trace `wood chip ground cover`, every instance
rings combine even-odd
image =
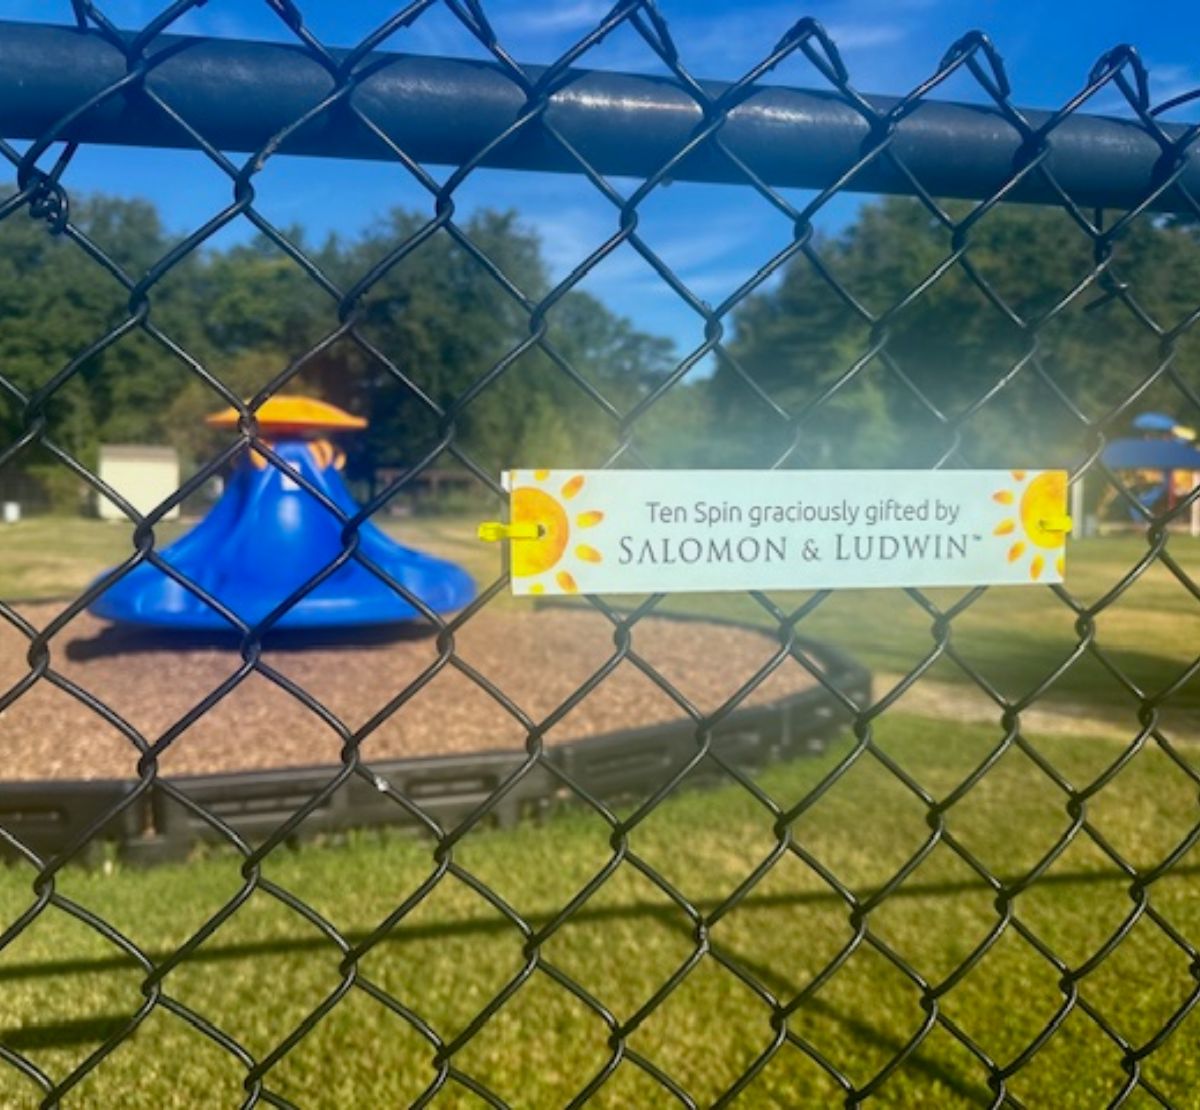
[[[528,734],[509,709],[453,664],[440,665],[436,638],[410,634],[268,643],[262,662],[320,702],[351,730],[360,728],[400,693],[428,678],[364,743],[368,760],[521,748]],[[51,641],[51,666],[59,673],[105,703],[152,743],[211,692],[236,676],[243,663],[234,641],[115,633],[105,622],[81,614]],[[543,721],[614,655],[613,625],[599,613],[548,608],[542,611],[479,613],[455,637],[455,655],[492,684],[534,721]],[[159,761],[164,774],[191,774],[337,763],[343,739],[320,715],[261,674],[249,673],[171,744]],[[135,777],[138,752],[122,731],[68,693],[42,678],[0,714],[1,779],[10,781],[49,778],[85,779]],[[639,656],[703,713],[716,709],[771,659],[779,644],[763,633],[713,622],[645,618],[634,627],[633,647]],[[546,735],[549,744],[684,719],[684,710],[632,662],[623,661]],[[747,697],[747,705],[766,705],[802,691],[813,681],[795,661],[787,660]],[[29,673],[26,637],[7,624],[0,628],[0,689],[8,689]],[[22,617],[42,628],[60,611],[54,603],[21,606]]]

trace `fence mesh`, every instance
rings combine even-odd
[[[1147,1062],[1179,1036],[1200,994],[1200,952],[1153,900],[1155,889],[1200,838],[1199,822],[1151,867],[1130,862],[1089,818],[1089,805],[1144,749],[1157,748],[1195,790],[1200,780],[1193,758],[1164,732],[1163,715],[1200,661],[1157,690],[1143,688],[1100,643],[1097,621],[1152,568],[1165,569],[1194,604],[1200,588],[1168,547],[1169,527],[1192,512],[1196,488],[1159,513],[1146,507],[1100,456],[1107,439],[1151,387],[1172,387],[1181,406],[1200,410],[1200,397],[1175,356],[1200,314],[1200,290],[1187,290],[1195,305],[1178,319],[1156,319],[1122,275],[1121,235],[1168,194],[1185,219],[1200,216],[1200,206],[1180,182],[1198,129],[1164,130],[1138,54],[1124,47],[1102,57],[1077,95],[1035,125],[1015,106],[1003,62],[985,36],[973,33],[953,44],[934,73],[884,111],[859,93],[832,38],[810,18],[788,27],[772,53],[717,96],[692,76],[652,0],[621,0],[551,66],[532,74],[512,58],[478,0],[438,3],[485,49],[524,100],[524,109],[493,146],[535,130],[612,206],[613,234],[546,295],[535,297],[513,283],[455,218],[455,194],[492,152],[483,148],[439,182],[375,122],[355,91],[369,78],[370,52],[395,45],[436,3],[425,0],[401,8],[347,53],[335,53],[312,33],[294,0],[268,0],[292,41],[330,73],[333,91],[312,111],[244,160],[219,150],[147,78],[168,55],[154,52],[155,42],[203,0],[178,0],[132,35],[115,27],[99,4],[73,0],[74,20],[122,56],[127,74],[23,149],[0,142],[18,185],[0,204],[0,220],[34,219],[77,250],[128,302],[122,319],[29,393],[0,373],[0,385],[20,414],[20,434],[0,451],[0,470],[39,450],[122,509],[132,526],[133,550],[124,563],[38,628],[7,603],[0,613],[28,642],[27,673],[0,697],[0,711],[48,683],[121,732],[135,754],[136,786],[59,855],[44,859],[22,842],[19,829],[0,831],[33,882],[29,904],[3,923],[0,950],[52,915],[68,915],[140,971],[140,1000],[91,1052],[66,1073],[48,1075],[28,1051],[0,1042],[0,1057],[52,1106],[118,1053],[155,1014],[186,1023],[224,1053],[243,1076],[245,1104],[292,1105],[272,1080],[278,1066],[337,1011],[365,993],[428,1045],[427,1082],[415,1105],[456,1098],[506,1106],[506,1098],[464,1062],[464,1051],[539,981],[573,997],[603,1030],[604,1056],[594,1073],[566,1076],[572,1105],[600,1098],[619,1069],[635,1069],[664,1102],[697,1105],[688,1082],[636,1048],[636,1034],[700,969],[737,979],[756,1001],[767,1037],[714,1101],[755,1103],[756,1082],[785,1054],[802,1053],[849,1106],[887,1097],[889,1080],[935,1038],[959,1045],[994,1106],[1023,1104],[1012,1085],[1069,1023],[1085,1020],[1108,1037],[1122,1077],[1110,1104],[1168,1105],[1190,1097],[1150,1079]],[[855,699],[829,679],[798,637],[830,597],[818,593],[791,612],[764,594],[750,597],[777,631],[777,650],[715,713],[703,713],[637,649],[638,625],[664,603],[653,596],[628,613],[590,599],[612,627],[612,657],[548,717],[537,720],[456,651],[456,636],[507,587],[498,576],[464,612],[444,621],[393,580],[387,582],[436,627],[436,658],[362,727],[353,729],[264,655],[263,637],[292,605],[350,559],[387,578],[357,550],[357,529],[438,463],[453,459],[502,505],[498,476],[462,444],[457,425],[527,351],[537,349],[577,386],[614,430],[615,446],[605,465],[638,466],[645,419],[710,355],[762,404],[762,421],[785,433],[776,465],[807,465],[806,432],[862,378],[886,378],[925,414],[934,466],[972,464],[972,421],[1018,383],[1035,378],[1074,423],[1084,450],[1074,474],[1102,478],[1145,527],[1142,556],[1093,603],[1082,602],[1067,587],[1043,587],[1044,604],[1074,623],[1075,644],[1054,670],[1015,698],[1001,691],[955,642],[955,625],[987,592],[972,590],[948,607],[908,590],[932,633],[927,652],[874,700]],[[95,356],[138,332],[243,417],[240,432],[151,514],[143,515],[54,439],[48,414],[57,396]],[[219,612],[240,637],[240,666],[162,735],[145,735],[55,665],[58,638],[113,580],[148,562]],[[252,449],[340,517],[345,548],[329,566],[252,627],[161,558],[155,532],[166,513]],[[173,270],[234,221],[248,221],[317,286],[328,301],[329,333],[245,401],[155,320],[155,292]],[[72,123],[139,87],[171,126],[229,180],[231,201],[142,273],[131,272],[73,222],[67,181],[79,144],[64,140]],[[352,113],[379,141],[379,156],[404,169],[428,193],[432,215],[350,285],[335,284],[309,252],[257,210],[254,180],[290,132],[333,110]],[[257,432],[255,410],[294,380],[321,348],[349,341],[437,425],[436,443],[351,518],[330,503]],[[341,764],[268,837],[253,845],[158,769],[160,758],[189,727],[254,675],[323,720],[342,743]],[[63,886],[62,875],[115,816],[152,792],[191,812],[241,857],[239,886],[216,912],[153,954]],[[497,357],[451,405],[440,405],[361,326],[372,288],[432,236],[449,236],[527,323],[527,336]],[[316,931],[338,957],[337,983],[269,1051],[251,1052],[211,1016],[173,996],[169,981],[252,897],[273,899]],[[348,935],[300,895],[268,877],[264,865],[352,778],[378,789],[427,835],[431,869],[370,931]],[[464,674],[526,737],[526,759],[465,820],[447,827],[373,770],[363,745],[446,667]],[[573,68],[619,28],[636,33],[701,109],[701,122],[685,146],[627,194],[618,189],[559,131],[548,109]],[[623,243],[698,317],[704,337],[648,395],[621,409],[554,345],[547,322],[554,306]],[[704,145],[728,161],[748,198],[776,209],[794,228],[791,241],[719,305],[699,297],[638,231],[639,205],[673,179],[691,151]],[[619,664],[633,664],[693,721],[695,753],[630,810],[615,810],[546,758],[545,734],[596,691]],[[447,1030],[364,968],[376,947],[452,879],[467,886],[521,938],[522,961],[513,975],[469,1002],[470,1018]],[[462,845],[536,769],[607,828],[607,859],[548,918],[528,919],[463,861]],[[800,208],[721,139],[727,117],[792,56],[803,56],[831,94],[860,114],[869,129],[859,157]],[[786,266],[805,267],[859,320],[865,339],[831,383],[797,406],[776,401],[726,345],[732,311]],[[773,671],[786,664],[804,667],[851,716],[853,741],[803,797],[780,800],[712,747],[713,732]],[[611,1011],[601,990],[556,964],[546,949],[615,876],[633,871],[677,912],[688,944],[678,965],[624,1017]],[[828,265],[813,223],[835,198],[881,160],[903,176],[940,248],[936,266],[882,310],[868,308]],[[715,767],[761,811],[773,843],[760,862],[719,904],[698,906],[667,871],[634,848],[635,833],[701,769]],[[1023,138],[1022,153],[995,194],[960,211],[931,195],[894,149],[897,126],[950,79],[966,80]],[[972,284],[1021,341],[1011,363],[984,392],[953,412],[946,411],[892,349],[892,326],[950,272]],[[1026,179],[1038,179],[1090,247],[1093,263],[1050,305],[1017,308],[971,260],[975,228]],[[797,862],[835,903],[850,931],[804,986],[783,992],[770,973],[722,946],[713,931],[748,900],[784,858]],[[935,790],[908,771],[877,739],[877,720],[936,665],[953,665],[992,706],[998,728],[993,749],[953,790]],[[859,764],[873,764],[924,817],[925,838],[871,891],[855,889],[809,847],[797,824]],[[1119,92],[1132,125],[1159,145],[1164,172],[1137,205],[1124,212],[1086,210],[1060,187],[1050,166],[1058,128],[1100,93]],[[880,912],[936,849],[952,853],[992,900],[994,925],[937,975],[917,966],[874,925]],[[1067,817],[1060,835],[1019,875],[1001,875],[955,826],[955,807],[1015,750],[1027,756]],[[1076,782],[1027,737],[1022,718],[1070,668],[1094,662],[1128,695],[1131,740],[1100,772]],[[1084,412],[1042,359],[1038,336],[1066,311],[1084,304],[1129,315],[1157,353],[1100,412]],[[947,1001],[995,947],[1014,933],[1037,953],[1059,999],[1033,1037],[997,1056],[952,1017]],[[914,1015],[866,1077],[852,1057],[826,1053],[798,1020],[864,951],[903,981]],[[1068,960],[1022,914],[1022,898],[1083,842],[1098,851],[1124,880],[1128,906],[1105,942],[1084,960]],[[1178,954],[1179,1000],[1149,1035],[1131,1040],[1118,1016],[1090,1001],[1083,982],[1135,931],[1147,929]],[[686,1033],[704,1053],[704,1021]]]

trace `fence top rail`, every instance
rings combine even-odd
[[[1054,182],[1080,206],[1128,209],[1141,204],[1175,173],[1177,177],[1150,204],[1159,211],[1191,211],[1185,192],[1200,193],[1200,162],[1186,158],[1194,148],[1195,130],[1138,119],[1020,109],[1036,136],[1023,132],[1000,107],[921,98],[888,126],[890,157],[869,158],[849,180],[840,179],[885,137],[845,93],[756,84],[728,110],[719,132],[721,143],[771,186],[912,194],[914,178],[930,195],[974,199],[997,196],[1025,202],[1062,202]],[[338,79],[300,44],[160,35],[147,46],[145,75],[130,84],[127,56],[99,32],[67,26],[0,21],[0,136],[19,141],[54,133],[59,138],[99,144],[187,148],[195,141],[142,92],[143,81],[215,147],[232,152],[256,152],[329,96]],[[544,112],[496,143],[531,107],[525,91],[499,65],[444,57],[374,53],[353,66],[353,103],[414,161],[578,174],[581,164],[546,133],[543,117],[603,175],[648,178],[660,174],[705,124],[704,111],[684,85],[671,78],[582,69],[567,71],[553,83]],[[342,100],[290,133],[277,150],[284,153],[376,160],[396,157]],[[669,168],[671,180],[745,183],[746,171],[709,141]],[[900,102],[895,97],[868,96],[862,102],[884,116]],[[1028,172],[1012,185],[1016,172],[1041,156],[1050,174]],[[706,80],[699,85],[715,100],[731,86]],[[94,100],[92,106],[63,127],[63,120]],[[546,71],[530,65],[525,72],[535,81]]]

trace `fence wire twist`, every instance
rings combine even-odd
[[[241,887],[166,958],[153,958],[116,927],[61,891],[56,877],[120,810],[105,814],[55,858],[43,859],[8,830],[0,834],[33,872],[33,899],[0,935],[1,950],[48,912],[70,914],[142,968],[142,1005],[71,1073],[54,1079],[18,1050],[0,1044],[0,1056],[56,1104],[122,1045],[155,1010],[167,1011],[205,1036],[244,1068],[245,1106],[291,1104],[270,1086],[272,1069],[352,991],[366,992],[428,1041],[432,1066],[419,1106],[456,1084],[496,1107],[503,1099],[459,1063],[461,1049],[536,975],[582,1002],[608,1029],[608,1058],[594,1075],[582,1077],[571,1105],[586,1103],[622,1064],[634,1066],[683,1106],[696,1104],[681,1082],[631,1047],[630,1038],[703,960],[712,962],[760,998],[772,1040],[717,1101],[734,1101],[786,1045],[802,1051],[842,1089],[848,1107],[870,1100],[936,1029],[950,1036],[976,1060],[996,1106],[1021,1104],[1008,1085],[1073,1014],[1082,1013],[1111,1039],[1127,1078],[1114,1106],[1138,1093],[1166,1107],[1170,1099],[1143,1074],[1143,1063],[1169,1039],[1200,998],[1200,952],[1152,903],[1152,887],[1200,838],[1199,824],[1153,869],[1134,867],[1089,823],[1088,804],[1144,746],[1156,745],[1196,786],[1200,775],[1159,727],[1163,706],[1200,668],[1200,659],[1162,691],[1141,690],[1097,642],[1097,617],[1155,565],[1165,568],[1198,601],[1200,589],[1167,549],[1168,526],[1192,509],[1198,489],[1155,516],[1100,459],[1107,436],[1152,385],[1169,381],[1187,405],[1200,409],[1200,396],[1175,365],[1175,347],[1200,316],[1200,304],[1176,324],[1154,320],[1120,276],[1113,243],[1167,192],[1189,214],[1200,218],[1200,205],[1179,181],[1199,130],[1164,131],[1151,105],[1146,71],[1134,50],[1119,48],[1101,58],[1076,96],[1035,127],[1014,104],[1003,63],[986,37],[974,32],[953,44],[933,74],[884,112],[858,92],[832,38],[811,18],[789,27],[772,52],[716,97],[691,75],[652,0],[622,0],[568,51],[535,76],[513,60],[478,0],[445,0],[443,7],[485,48],[525,101],[509,129],[439,183],[355,101],[371,53],[422,18],[436,0],[419,0],[399,10],[347,53],[334,53],[311,32],[294,0],[267,0],[293,40],[333,78],[330,94],[242,162],[232,161],[146,80],[164,57],[151,49],[199,0],[177,0],[132,37],[120,33],[96,3],[73,0],[74,19],[125,58],[126,75],[76,108],[23,151],[0,142],[18,188],[0,204],[0,220],[26,213],[75,246],[127,294],[126,316],[32,392],[22,392],[0,372],[0,385],[22,413],[20,435],[0,452],[0,469],[38,447],[124,512],[133,527],[134,552],[41,629],[4,603],[0,614],[28,640],[28,673],[0,698],[0,712],[39,683],[52,684],[117,729],[137,752],[137,784],[119,810],[154,790],[188,810],[241,854]],[[1091,453],[1075,474],[1100,474],[1146,525],[1147,548],[1141,559],[1099,601],[1085,606],[1065,586],[1050,589],[1075,620],[1076,647],[1034,688],[1012,701],[955,648],[954,621],[985,594],[975,589],[946,609],[915,589],[907,596],[927,617],[933,641],[926,655],[876,701],[864,704],[833,684],[796,638],[806,619],[829,598],[819,593],[790,613],[762,594],[751,595],[778,630],[775,653],[716,713],[704,714],[635,649],[635,629],[663,600],[656,595],[627,614],[592,599],[614,630],[611,658],[548,717],[537,721],[456,652],[456,634],[507,586],[497,577],[463,613],[445,621],[368,559],[358,546],[358,528],[441,459],[454,458],[500,500],[502,488],[458,441],[459,418],[533,348],[542,351],[611,424],[618,444],[606,464],[637,465],[639,423],[701,361],[714,354],[762,404],[762,415],[793,434],[776,465],[806,463],[805,431],[839,393],[881,366],[942,432],[935,466],[970,464],[970,421],[1020,375],[1037,377],[1077,423]],[[240,435],[146,516],[51,438],[46,407],[89,361],[134,331],[143,334],[241,416]],[[161,735],[150,737],[54,667],[54,639],[112,583],[141,563],[150,563],[216,611],[240,634],[241,666]],[[344,547],[336,559],[252,626],[159,556],[155,530],[166,514],[250,449],[262,455],[341,520]],[[154,291],[171,270],[236,220],[247,220],[324,291],[335,327],[245,402],[154,321]],[[64,179],[78,148],[62,138],[75,122],[136,87],[231,183],[232,201],[140,275],[130,273],[74,223]],[[378,141],[378,156],[404,167],[428,194],[434,215],[350,286],[339,286],[301,247],[257,210],[254,178],[290,135],[335,109],[351,113]],[[351,342],[435,419],[439,436],[421,459],[350,517],[329,501],[259,435],[255,412],[333,343]],[[256,847],[159,772],[159,759],[184,731],[252,675],[266,679],[324,722],[342,742],[341,766],[290,818]],[[436,627],[437,658],[356,730],[263,658],[262,639],[289,608],[351,559],[382,579]],[[528,332],[449,406],[440,405],[361,330],[365,297],[393,268],[438,233],[449,236],[528,318]],[[209,1018],[170,995],[165,980],[256,893],[273,898],[319,931],[340,954],[339,984],[268,1053],[256,1057]],[[616,231],[543,297],[519,288],[455,220],[455,193],[494,150],[525,130],[538,130],[613,207]],[[433,863],[427,878],[365,937],[352,942],[307,902],[263,876],[263,862],[355,775],[383,792],[430,836]],[[362,756],[363,742],[447,667],[463,673],[527,734],[526,759],[468,819],[447,828],[375,772]],[[700,107],[702,121],[686,144],[626,197],[560,132],[547,110],[574,65],[621,25],[634,30]],[[548,336],[547,314],[623,243],[634,250],[702,322],[704,339],[648,394],[624,412],[565,357]],[[450,876],[469,886],[523,937],[523,966],[448,1040],[406,1002],[363,973],[361,960]],[[720,153],[751,193],[783,215],[795,230],[787,245],[716,307],[695,294],[638,232],[639,205],[702,146]],[[612,851],[606,863],[549,921],[534,925],[456,858],[456,848],[537,767],[608,825]],[[695,755],[623,817],[545,758],[545,735],[625,662],[636,667],[695,722]],[[870,340],[829,386],[797,409],[776,402],[724,344],[730,312],[786,265],[808,265],[867,328]],[[728,116],[786,59],[799,53],[869,128],[859,157],[803,207],[796,207],[722,141]],[[691,923],[691,952],[625,1021],[545,955],[545,945],[620,868],[633,868],[660,891]],[[631,845],[631,834],[702,765],[714,765],[752,797],[771,822],[776,845],[724,902],[703,912]],[[852,715],[854,744],[810,793],[785,807],[712,748],[713,731],[776,669],[793,659]],[[828,203],[881,159],[889,162],[946,236],[950,247],[929,274],[881,312],[870,311],[825,263],[812,221]],[[947,414],[914,382],[888,346],[892,322],[955,268],[1024,336],[1025,350],[994,383],[957,414]],[[802,991],[785,998],[712,937],[712,930],[789,854],[821,878],[842,902],[852,936]],[[894,149],[897,126],[953,75],[965,72],[1024,140],[1008,181],[959,220],[931,195]],[[796,822],[860,760],[877,762],[924,807],[929,834],[893,876],[867,897],[851,889],[792,832]],[[992,753],[948,795],[936,797],[874,742],[875,721],[938,661],[951,661],[993,704],[1003,732]],[[1094,265],[1055,303],[1033,316],[1013,308],[967,255],[973,228],[1021,182],[1037,177],[1091,245]],[[908,980],[925,1016],[885,1065],[861,1084],[796,1030],[791,1019],[862,948],[870,948]],[[940,845],[954,853],[994,894],[995,927],[949,975],[932,982],[872,928],[872,915]],[[1119,89],[1138,127],[1158,144],[1166,169],[1138,205],[1106,218],[1083,209],[1057,182],[1049,163],[1057,127],[1104,89]],[[1010,749],[1021,749],[1060,792],[1070,823],[1036,865],[1017,880],[1004,881],[955,835],[947,816]],[[1084,787],[1076,786],[1022,735],[1021,715],[1085,655],[1099,662],[1137,705],[1138,734],[1106,771]],[[1158,361],[1098,418],[1088,417],[1059,386],[1039,355],[1039,333],[1071,305],[1096,295],[1123,305],[1157,345]],[[1056,979],[1062,1002],[1038,1035],[1009,1060],[995,1059],[944,1012],[943,1001],[1007,931],[1015,931],[1043,957]],[[1022,919],[1015,902],[1081,837],[1091,841],[1128,880],[1129,912],[1086,964],[1072,968]],[[1153,1038],[1133,1044],[1079,990],[1079,982],[1117,948],[1139,922],[1151,922],[1185,957],[1196,984]]]

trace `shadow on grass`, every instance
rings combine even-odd
[[[1015,637],[1001,654],[972,653],[970,647],[956,646],[966,660],[1014,701],[1032,691],[1068,657],[1069,650],[1050,652],[1033,640],[1023,646]],[[1030,709],[1052,708],[1055,701],[1087,706],[1089,711],[1119,709],[1126,713],[1130,722],[1135,722],[1139,701],[1091,655],[1085,655],[1068,669]],[[1130,682],[1149,696],[1154,697],[1186,673],[1195,662],[1120,646],[1118,641],[1105,639],[1102,627],[1095,643],[1107,660]],[[1187,682],[1163,704],[1168,710],[1200,710],[1200,681],[1194,678]],[[972,685],[965,675],[947,670],[938,674],[957,685]]]
[[[15,1050],[65,1047],[101,1041],[128,1020],[127,1014],[111,1013],[88,1018],[0,1030],[0,1043]],[[322,950],[338,952],[328,939],[314,936],[285,938],[219,946],[203,946],[188,961],[202,963]],[[115,956],[103,958],[54,960],[22,963],[0,968],[0,983],[49,976],[135,970],[140,966],[129,958]],[[584,908],[572,916],[572,922],[602,922],[608,920],[652,920],[663,923],[693,942],[693,926],[677,907],[650,903],[636,903],[626,906]],[[912,1033],[893,1035],[881,1031],[815,995],[806,1000],[803,1008],[838,1022],[858,1040],[897,1055],[906,1049]],[[489,935],[516,930],[506,919],[397,926],[381,943],[393,943],[450,936]],[[977,1100],[986,1084],[970,1085],[961,1075],[914,1052],[904,1065],[930,1077],[967,1099]],[[761,909],[842,902],[839,894],[832,890],[747,896],[740,907]],[[774,969],[723,945],[722,950],[769,990],[785,999],[797,989]],[[981,888],[979,880],[906,884],[889,897],[895,899],[957,894]],[[1085,884],[1128,883],[1127,876],[1114,872],[1078,871],[1044,876],[1037,882],[1040,887]],[[558,915],[542,914],[525,918],[536,930]],[[358,944],[371,934],[356,929],[343,934],[349,943]],[[1173,868],[1172,875],[1200,875],[1200,865]],[[721,903],[716,899],[696,902],[696,908],[707,914]],[[149,954],[157,962],[169,953]]]
[[[332,942],[323,936],[266,939],[237,944],[203,946],[187,958],[187,963],[206,963],[264,955],[276,955],[320,949],[335,950]],[[130,957],[116,955],[107,957],[22,962],[0,967],[0,983],[39,977],[139,969],[140,965]],[[505,917],[494,919],[427,923],[420,925],[397,925],[380,943],[389,943],[507,932],[516,929]],[[681,909],[648,902],[636,902],[626,905],[583,908],[570,916],[573,923],[592,923],[615,920],[652,919],[670,924],[683,916]],[[738,909],[763,909],[844,902],[840,895],[832,890],[747,896],[738,905]],[[905,884],[888,896],[890,901],[979,891],[984,885],[981,880],[962,880],[953,882]],[[1124,874],[1105,871],[1075,871],[1040,876],[1036,884],[1038,889],[1076,884],[1091,885],[1129,882]],[[536,931],[558,917],[558,913],[530,914],[523,919]],[[348,930],[340,934],[353,946],[371,936],[371,930]],[[1200,864],[1172,867],[1170,874],[1176,877],[1200,875]],[[716,909],[724,900],[711,899],[692,902],[702,914]],[[156,963],[170,955],[170,950],[159,953],[147,952],[147,956]],[[691,919],[684,918],[688,939],[693,937]],[[866,901],[874,892],[865,890],[859,897]]]
[[[5,1030],[0,1034],[0,1040],[7,1048],[21,1052],[32,1050],[53,1049],[102,1042],[129,1023],[130,1014],[107,1013],[90,1017],[66,1020],[50,1025],[31,1025]]]

